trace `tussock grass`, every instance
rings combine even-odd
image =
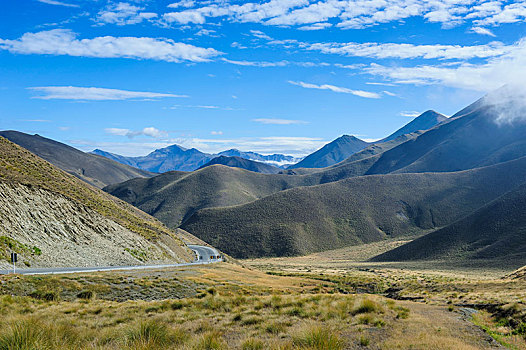
[[[309,325],[297,335],[293,339],[295,345],[303,349],[320,350],[340,350],[344,348],[345,343],[336,332],[326,327],[318,325]]]

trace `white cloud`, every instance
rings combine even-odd
[[[48,86],[46,87],[31,87],[27,89],[43,94],[32,98],[48,100],[54,99],[73,100],[96,100],[100,101],[105,100],[116,100],[139,99],[173,98],[180,97],[188,97],[185,95],[180,95],[161,93],[131,91],[125,90],[90,87],[58,86]]]
[[[315,23],[307,26],[303,26],[298,28],[299,30],[308,31],[320,30],[328,28],[332,26],[332,24],[330,23],[325,22],[321,23]]]
[[[399,113],[399,115],[405,117],[409,117],[413,118],[417,117],[422,113],[415,111],[403,111]]]
[[[306,62],[288,61],[286,60],[270,62],[266,61],[262,61],[230,60],[222,57],[222,61],[232,64],[241,66],[264,67],[284,67],[289,66],[312,67],[319,67],[330,66],[330,63],[320,62]]]
[[[419,58],[428,59],[461,59],[484,58],[499,56],[511,51],[513,47],[507,46],[500,42],[492,42],[488,44],[471,46],[451,45],[443,45],[439,44],[431,45],[398,44],[399,43],[356,43],[352,42],[348,43],[340,43],[329,42],[325,43],[299,43],[299,47],[303,48],[310,51],[317,51],[326,54],[334,54],[353,57],[363,57],[381,59],[393,58],[406,59],[415,59]]]
[[[195,6],[195,1],[191,0],[181,0],[181,1],[167,5],[169,6],[166,7],[171,8],[181,8],[179,7],[189,8]]]
[[[244,2],[234,3],[227,1],[206,2],[183,1],[169,5],[169,7],[183,10],[177,11],[178,15],[171,15],[167,17],[177,23],[179,18],[199,18],[200,23],[205,23],[208,18],[226,18],[233,22],[251,22],[265,25],[286,26],[299,26],[304,30],[316,30],[328,27],[335,23],[337,27],[344,29],[359,29],[386,23],[401,21],[413,17],[419,17],[431,23],[440,23],[445,29],[471,21],[475,26],[498,25],[504,23],[513,23],[524,20],[526,16],[526,5],[522,2],[508,4],[503,7],[502,1],[472,0],[424,0],[420,1],[412,0],[310,0],[271,0],[264,2]]]
[[[65,3],[60,1],[50,0],[36,0],[39,2],[51,5],[54,5],[68,7],[76,7],[74,8],[80,7],[79,5],[75,4]]]
[[[158,129],[154,127],[146,127],[141,130],[137,131],[133,131],[129,129],[113,128],[107,128],[103,130],[107,133],[118,136],[125,136],[129,138],[133,138],[137,136],[146,136],[154,138],[158,138],[167,137],[168,133],[164,131]]]
[[[140,12],[145,8],[132,5],[127,3],[120,2],[118,3],[111,3],[107,5],[104,9],[100,10],[98,14],[95,19],[96,22],[100,24],[114,24],[122,26],[123,25],[136,24],[141,22],[144,20],[152,19],[158,16],[156,13],[148,12]]]
[[[187,11],[167,13],[163,15],[163,20],[169,23],[187,24],[191,23],[196,24],[204,24],[206,20],[202,13],[198,11],[188,10]]]
[[[478,27],[475,27],[471,28],[471,31],[478,34],[483,35],[487,35],[492,37],[496,37],[496,35],[488,29],[486,28]]]
[[[287,81],[291,84],[305,88],[312,89],[329,90],[334,92],[350,94],[361,97],[366,98],[372,98],[376,99],[382,97],[377,93],[359,90],[353,90],[346,88],[327,84],[319,85],[309,83],[292,81]]]
[[[505,84],[523,84],[526,79],[526,40],[521,40],[510,53],[502,56],[493,58],[484,63],[478,64],[462,63],[455,66],[443,66],[423,65],[412,67],[389,67],[372,63],[368,68],[363,69],[366,73],[383,77],[391,81],[402,84],[438,84],[451,87],[467,89],[475,91],[488,91],[496,89]]]
[[[210,134],[213,135],[222,135],[223,133],[223,131],[211,131]]]
[[[257,119],[253,119],[251,120],[258,123],[267,124],[281,125],[302,124],[306,124],[307,122],[306,121],[298,120],[283,119],[269,118],[259,118]]]
[[[55,29],[34,33],[26,33],[16,40],[0,39],[0,50],[6,50],[12,53],[23,54],[33,54],[64,55],[86,57],[115,58],[148,59],[175,62],[189,61],[194,62],[206,62],[221,53],[212,48],[204,48],[174,41],[170,39],[139,37],[116,37],[108,36],[77,40],[77,34],[68,29]]]

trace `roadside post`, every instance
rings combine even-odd
[[[13,264],[13,274],[16,274],[16,262],[18,261],[18,257],[17,253],[12,252],[11,255],[11,261]]]

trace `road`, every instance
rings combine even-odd
[[[32,275],[59,274],[91,272],[108,271],[131,270],[152,269],[161,268],[169,268],[208,264],[222,261],[222,258],[218,258],[220,254],[214,249],[209,247],[196,245],[188,245],[188,247],[196,253],[196,256],[201,256],[202,258],[190,263],[169,264],[159,265],[148,265],[126,266],[106,266],[102,267],[98,266],[90,267],[72,267],[50,268],[16,269],[17,274]],[[6,274],[13,273],[12,269],[7,270],[0,270],[0,274]]]

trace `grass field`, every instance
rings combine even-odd
[[[296,272],[286,269],[280,273],[223,263],[208,266],[161,270],[46,276],[0,276],[0,283],[0,337],[0,349],[366,349],[488,349],[500,346],[469,319],[472,308],[451,306],[449,291],[432,292],[431,285],[446,286],[460,281],[437,276],[428,280],[425,289],[430,297],[426,302],[393,299],[386,290],[386,281],[396,277],[368,271],[348,272],[344,275],[326,272]],[[499,331],[505,341],[524,339],[514,334],[511,325],[496,325],[493,313],[475,313],[477,323],[491,331]],[[414,294],[425,294],[408,276],[399,277]],[[493,291],[503,288],[495,283]],[[512,289],[507,295],[519,292]]]

